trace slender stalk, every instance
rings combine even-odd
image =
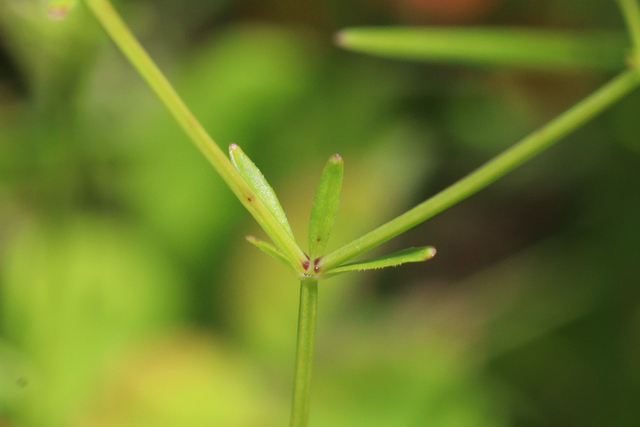
[[[627,25],[630,36],[634,45],[636,59],[640,53],[640,7],[637,0],[618,0],[621,9]]]
[[[318,293],[318,281],[314,278],[308,278],[301,281],[299,316],[295,374],[291,420],[290,427],[307,427],[309,418],[310,386],[311,379],[316,325]]]
[[[254,217],[275,243],[293,259],[297,259],[303,262],[307,259],[304,254],[293,239],[269,212],[267,208],[258,197],[252,197],[253,192],[231,163],[227,157],[209,135],[184,103],[170,83],[137,40],[115,10],[108,0],[83,0],[118,47],[160,99],[194,143],[215,169],[241,202]]]
[[[561,139],[606,109],[640,84],[640,72],[633,70],[627,70],[585,99],[577,104],[561,115],[467,176],[414,208],[361,237],[326,255],[320,262],[320,266],[324,269],[332,268],[414,227],[477,192]]]

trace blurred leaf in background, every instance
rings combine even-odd
[[[153,248],[146,247],[129,230],[121,230],[115,225],[85,218],[74,218],[67,224],[62,224],[49,231],[46,226],[26,226],[7,251],[4,266],[2,303],[3,323],[8,338],[19,346],[34,373],[28,379],[31,392],[25,402],[24,415],[28,423],[65,425],[69,409],[82,400],[96,373],[96,365],[119,353],[125,345],[140,337],[177,322],[183,317],[185,298],[182,283],[177,274]]]

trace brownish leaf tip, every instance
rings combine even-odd
[[[57,20],[61,20],[65,18],[69,13],[69,8],[65,7],[52,7],[48,9],[48,16],[52,19]]]
[[[346,33],[344,31],[340,31],[336,33],[335,34],[333,38],[334,43],[339,46],[344,46],[346,45],[347,37]]]

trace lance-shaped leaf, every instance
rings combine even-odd
[[[309,246],[309,254],[311,259],[315,259],[323,254],[329,238],[331,230],[334,224],[339,204],[343,178],[344,164],[343,160],[338,154],[334,154],[328,161],[322,173],[313,204],[310,218],[308,240]]]
[[[230,157],[235,168],[248,184],[255,193],[262,201],[288,234],[293,238],[293,232],[287,219],[284,211],[273,189],[268,183],[262,173],[237,144],[230,144],[229,149]]]
[[[392,267],[411,262],[420,262],[428,260],[435,256],[436,252],[435,247],[430,247],[410,248],[391,254],[359,262],[345,264],[341,266],[331,269],[324,274],[323,278],[332,277],[339,274],[354,271],[362,271],[375,269],[379,269],[387,267]]]
[[[246,236],[246,240],[255,246],[263,252],[275,259],[283,263],[288,267],[293,269],[294,272],[298,272],[292,261],[283,254],[274,246],[267,242],[261,240],[251,235]]]
[[[513,66],[540,69],[615,69],[623,66],[627,43],[622,33],[605,31],[579,33],[545,30],[533,30],[521,28],[437,28],[403,27],[388,27],[386,28],[357,28],[342,30],[336,37],[337,43],[348,49],[382,56],[412,60],[449,62],[490,66]]]

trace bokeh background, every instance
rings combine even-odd
[[[0,427],[41,426],[285,426],[288,422],[297,318],[298,284],[288,271],[244,241],[245,234],[263,235],[257,226],[82,6],[63,22],[48,19],[42,0],[0,0]],[[485,190],[380,248],[388,252],[411,246],[435,245],[439,256],[428,262],[384,271],[347,275],[321,283],[311,425],[383,427],[640,426],[640,93],[635,93],[558,145]],[[341,207],[329,249],[338,247],[438,192],[594,90],[614,74],[608,71],[552,71],[405,62],[343,51],[333,44],[334,32],[345,27],[367,25],[519,26],[572,30],[603,29],[624,31],[616,3],[608,0],[215,0],[131,0],[117,3],[119,10],[221,147],[237,142],[263,171],[279,195],[300,242],[306,242],[306,224],[319,175],[328,156],[340,152],[347,165]]]

